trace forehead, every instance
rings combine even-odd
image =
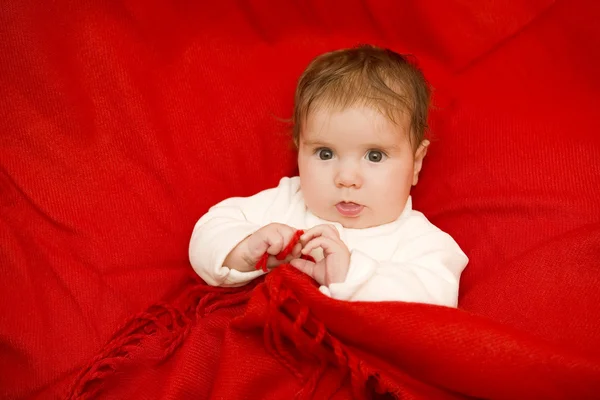
[[[406,143],[409,137],[409,117],[402,113],[393,121],[377,109],[365,106],[355,106],[341,109],[329,107],[317,107],[307,116],[304,128],[301,133],[301,139],[305,142],[312,142],[329,143],[333,141],[348,144],[358,144],[366,142],[390,146],[395,146]]]

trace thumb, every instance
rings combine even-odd
[[[306,274],[314,278],[313,274],[315,265],[316,264],[308,260],[297,258],[292,260],[291,259],[290,263],[293,267]]]
[[[317,264],[309,260],[301,259],[294,259],[289,263],[295,268],[309,276],[322,285],[324,284],[324,272],[323,265]]]

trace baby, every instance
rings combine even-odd
[[[269,254],[268,269],[288,262],[317,281],[323,294],[339,300],[358,301],[398,301],[427,303],[453,307],[457,305],[459,278],[469,260],[452,237],[429,222],[425,216],[412,208],[410,189],[417,183],[429,142],[425,137],[430,99],[430,89],[421,72],[402,56],[392,51],[371,46],[329,52],[315,58],[300,77],[295,96],[293,139],[298,151],[299,177],[282,177],[278,186],[248,197],[227,199],[214,206],[197,222],[192,235],[189,250],[191,266],[207,284],[215,286],[240,286],[264,274],[254,266],[264,253]],[[279,261],[274,256],[281,252],[300,228],[305,231],[287,259]],[[304,259],[300,255],[311,255],[315,262]]]

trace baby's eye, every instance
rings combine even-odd
[[[378,163],[384,160],[387,156],[382,151],[376,150],[371,150],[367,152],[366,157],[370,162]]]
[[[316,153],[321,160],[329,160],[333,158],[333,152],[331,149],[327,148],[319,148],[321,149],[317,149]]]

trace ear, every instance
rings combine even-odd
[[[431,143],[427,140],[423,140],[418,147],[415,153],[414,160],[413,175],[413,179],[412,186],[416,185],[418,182],[419,174],[421,170],[423,161],[426,155],[428,146]]]

